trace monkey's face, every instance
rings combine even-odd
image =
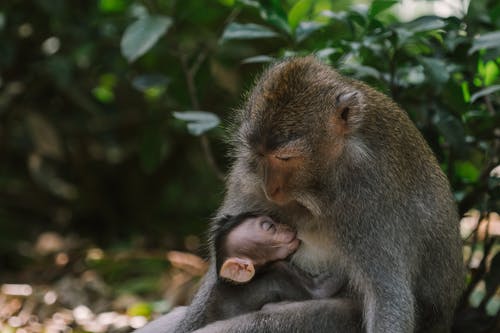
[[[302,148],[303,143],[298,139],[287,143],[275,149],[265,151],[261,149],[259,159],[259,166],[257,170],[261,183],[262,188],[267,199],[279,205],[285,205],[296,199],[295,197],[305,188],[308,181],[308,176],[306,172],[308,162],[310,158],[308,151]]]
[[[304,205],[303,198],[310,197],[314,186],[317,182],[314,176],[317,166],[315,162],[313,145],[307,135],[287,125],[283,127],[278,126],[260,127],[256,123],[247,122],[240,130],[240,135],[244,141],[238,157],[247,172],[248,178],[267,200],[279,206],[285,206],[291,203]],[[283,122],[277,122],[276,125],[283,124]],[[298,127],[303,130],[303,125]]]
[[[341,76],[328,67],[310,58],[299,58],[271,67],[262,77],[250,94],[245,109],[241,115],[237,141],[238,159],[248,172],[255,176],[250,179],[258,183],[266,199],[281,207],[291,203],[298,203],[313,213],[320,213],[318,193],[323,193],[336,163],[343,153],[347,138],[355,127],[360,109],[359,94],[348,84],[344,84]]]

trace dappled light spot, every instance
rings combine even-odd
[[[497,166],[491,170],[490,175],[490,177],[499,178],[500,178],[500,165]]]
[[[94,317],[94,315],[91,310],[87,307],[83,305],[80,305],[73,310],[73,314],[76,321],[81,324],[86,322]]]
[[[20,25],[18,29],[18,35],[22,38],[26,38],[32,35],[33,33],[33,28],[31,24],[29,23],[25,23],[21,25]]]
[[[87,260],[102,260],[104,257],[104,253],[101,249],[97,248],[89,248],[91,249],[87,250]]]
[[[114,323],[118,316],[118,313],[114,312],[105,312],[103,313],[102,313],[97,316],[97,320],[100,324],[105,325],[110,325]]]
[[[51,291],[46,292],[44,296],[43,295],[43,300],[45,304],[50,305],[54,304],[55,303],[57,299],[57,295],[54,291],[50,290]]]
[[[60,251],[64,248],[64,241],[62,237],[58,233],[52,232],[43,232],[38,238],[35,245],[35,250],[38,254],[42,255],[46,255],[52,253]]]
[[[60,48],[61,44],[59,38],[52,36],[44,41],[41,46],[42,52],[46,54],[47,55],[52,55],[56,53]]]
[[[144,326],[147,322],[147,318],[143,316],[135,316],[131,318],[130,319],[130,326],[135,329],[137,329]]]
[[[469,210],[462,219],[460,223],[460,228],[461,234],[463,239],[466,239],[475,233],[478,240],[483,240],[487,237],[500,236],[500,216],[497,212],[492,212],[484,216],[477,210]]]
[[[58,266],[64,266],[69,262],[69,258],[67,254],[63,252],[59,253],[58,253],[55,258],[55,264]]]
[[[113,326],[117,328],[121,328],[129,326],[128,325],[128,317],[125,315],[118,315],[115,319],[113,323]]]
[[[21,319],[17,316],[12,316],[12,317],[8,319],[7,323],[12,327],[16,328],[21,326],[22,324],[22,323]]]
[[[30,285],[24,284],[3,284],[1,288],[1,292],[6,295],[19,296],[28,296],[32,294],[32,288]]]
[[[469,300],[470,304],[474,307],[478,307],[485,295],[486,290],[486,286],[484,281],[480,281],[476,286],[473,291],[470,295]]]

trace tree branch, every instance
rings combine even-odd
[[[194,78],[206,57],[206,49],[198,54],[198,56],[194,63],[191,67],[188,65],[188,61],[186,57],[183,53],[179,53],[179,57],[186,80],[188,91],[192,105],[196,110],[200,110],[200,104],[197,95],[197,91],[195,83]],[[220,180],[224,180],[224,174],[220,170],[216,162],[211,148],[210,143],[206,134],[202,134],[200,137],[202,149],[206,160],[209,165]]]

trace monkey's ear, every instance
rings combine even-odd
[[[344,134],[352,131],[356,129],[359,125],[362,119],[363,97],[361,92],[357,90],[352,90],[348,91],[342,92],[336,97],[334,117],[333,121],[337,130]]]
[[[245,283],[251,280],[255,274],[255,269],[253,263],[250,259],[243,258],[231,257],[226,260],[223,264],[218,275],[222,278],[238,283]]]

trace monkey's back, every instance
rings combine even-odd
[[[450,320],[464,286],[464,270],[462,256],[462,247],[459,229],[459,218],[448,180],[441,169],[434,154],[421,134],[404,111],[397,106],[391,99],[359,82],[358,87],[366,93],[369,100],[377,100],[376,107],[368,106],[361,132],[371,140],[369,147],[377,157],[377,162],[381,164],[384,175],[380,185],[388,186],[389,199],[402,216],[395,223],[403,223],[407,237],[403,237],[400,241],[406,244],[415,265],[413,275],[415,279],[412,286],[418,304],[419,318],[416,322],[421,325],[418,330],[427,333],[439,316],[443,316]]]

